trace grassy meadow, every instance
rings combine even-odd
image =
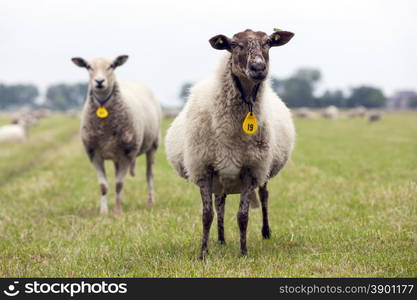
[[[363,119],[319,120],[296,120],[298,139],[291,161],[280,175],[270,182],[270,222],[273,238],[263,241],[261,234],[261,209],[251,210],[248,231],[248,257],[239,257],[239,233],[236,216],[239,199],[236,195],[227,197],[225,220],[226,247],[217,243],[217,227],[214,219],[211,234],[209,256],[202,262],[197,260],[201,236],[201,202],[197,187],[178,177],[167,163],[163,146],[158,150],[155,171],[156,206],[147,208],[144,156],[137,162],[137,176],[126,178],[124,193],[124,214],[120,217],[99,215],[99,188],[94,170],[82,148],[78,133],[79,119],[59,116],[43,119],[31,132],[27,144],[0,144],[0,277],[356,277],[417,276],[417,113],[385,115],[381,122],[370,124]],[[114,206],[114,177],[112,164],[106,164],[111,186],[109,201],[111,211]],[[171,121],[163,120],[163,135]],[[0,117],[0,125],[8,120],[4,117]]]

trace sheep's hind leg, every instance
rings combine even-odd
[[[225,204],[226,194],[221,194],[223,195],[216,195],[215,198],[215,206],[217,215],[218,233],[218,240],[220,244],[226,244],[224,236],[224,220]]]
[[[154,157],[156,149],[153,148],[153,149],[147,152],[146,155],[146,160],[147,164],[146,169],[147,182],[148,192],[148,206],[150,207],[154,205],[155,201],[154,191],[153,178],[153,171]]]
[[[94,157],[92,161],[94,167],[95,167],[97,174],[100,187],[101,194],[100,205],[100,214],[103,215],[107,215],[108,213],[108,203],[107,199],[108,187],[106,176],[105,168],[103,159],[96,157]]]
[[[203,229],[203,233],[201,250],[200,254],[198,258],[203,260],[208,252],[208,244],[210,228],[213,220],[212,194],[212,187],[213,175],[211,170],[209,173],[207,177],[198,181],[198,185],[200,188],[200,192],[202,200],[203,208],[202,217]]]
[[[267,188],[267,184],[266,182],[263,186],[259,187],[259,197],[261,202],[262,208],[263,223],[262,230],[262,235],[264,239],[269,239],[271,235],[268,218],[268,198],[269,194]]]
[[[122,200],[123,182],[126,175],[129,169],[131,164],[132,163],[127,160],[124,159],[117,161],[114,162],[115,167],[116,179],[116,204],[115,209],[114,211],[116,215],[120,215],[122,212]]]
[[[241,174],[242,186],[242,190],[240,196],[240,201],[239,210],[237,216],[238,225],[240,230],[240,234],[241,254],[246,256],[247,252],[246,237],[247,233],[247,229],[249,214],[249,208],[250,198],[255,186],[255,182],[248,169],[244,169]]]

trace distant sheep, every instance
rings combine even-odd
[[[38,119],[40,119],[48,117],[51,115],[51,111],[47,109],[41,109],[39,110],[34,110],[32,114]]]
[[[240,205],[237,217],[240,232],[241,254],[247,254],[246,237],[249,203],[257,202],[255,189],[259,187],[259,195],[262,205],[263,221],[262,234],[265,239],[270,238],[270,229],[268,221],[268,197],[267,182],[283,168],[289,159],[294,145],[295,133],[290,111],[273,91],[267,78],[269,66],[268,52],[271,47],[284,45],[293,37],[293,33],[285,31],[277,31],[270,35],[248,29],[229,38],[223,35],[218,35],[210,39],[211,46],[216,49],[229,51],[222,62],[218,71],[210,78],[194,85],[184,108],[172,124],[166,135],[166,148],[168,159],[178,174],[199,186],[203,204],[203,237],[199,258],[202,259],[208,251],[209,232],[213,218],[212,195],[215,194],[215,206],[217,214],[219,242],[225,244],[223,221],[226,195],[240,193]],[[257,120],[257,129],[252,119],[245,118],[252,111]]]
[[[8,124],[0,127],[0,142],[13,142],[22,143],[26,141],[27,139],[27,127],[23,123],[18,121],[17,123],[12,124]]]
[[[37,123],[38,119],[30,113],[26,112],[27,113],[22,113],[14,116],[9,124],[0,127],[0,142],[6,142],[23,143],[27,141],[29,129]]]
[[[372,112],[370,113],[369,113],[368,117],[368,121],[372,123],[372,122],[376,122],[381,120],[382,116],[383,115],[379,112]]]
[[[329,106],[323,110],[322,115],[325,118],[332,119],[330,120],[335,120],[339,118],[339,111],[337,107],[333,106]]]
[[[301,107],[303,108],[293,109],[292,108],[292,113],[295,117],[299,118],[308,119],[312,119],[316,118],[316,113],[310,109],[309,109],[305,107]]]
[[[12,119],[11,124],[20,124],[24,126],[25,126],[26,129],[28,129],[34,126],[39,122],[39,118],[37,116],[34,112],[35,111],[27,111],[25,112],[17,113]]]
[[[152,94],[149,88],[139,82],[127,82],[117,81],[114,72],[116,68],[124,64],[129,57],[125,55],[117,57],[114,61],[103,58],[94,59],[88,62],[80,57],[71,59],[76,65],[87,69],[90,76],[88,95],[82,114],[81,127],[81,137],[86,151],[97,172],[101,191],[101,199],[100,214],[108,214],[107,198],[108,188],[104,164],[104,160],[112,160],[115,166],[116,176],[116,202],[115,213],[119,215],[122,211],[122,192],[124,179],[129,169],[131,175],[135,176],[135,168],[136,156],[146,152],[147,166],[146,170],[148,189],[148,205],[154,204],[153,173],[152,168],[154,160],[154,155],[159,145],[161,112],[159,104]]]
[[[358,107],[353,108],[347,112],[348,117],[355,118],[361,118],[365,117],[367,112],[366,108],[362,106],[358,106]]]
[[[65,115],[70,118],[79,118],[81,114],[81,112],[77,109],[73,109],[66,111]]]

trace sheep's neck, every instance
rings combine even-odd
[[[114,86],[108,95],[104,95],[104,97],[98,96],[96,93],[92,92],[92,94],[96,101],[102,106],[105,104],[110,100],[113,95],[114,91]]]
[[[96,105],[103,106],[108,102],[113,99],[118,98],[116,97],[115,97],[118,92],[118,86],[116,82],[109,94],[103,96],[99,95],[101,96],[96,95],[91,89],[90,92],[91,98],[92,100]]]
[[[233,80],[232,73],[230,68],[225,67],[223,72],[219,79],[220,88],[218,89],[216,97],[214,97],[213,108],[213,126],[219,126],[226,130],[221,130],[221,133],[230,136],[232,142],[233,137],[245,135],[242,130],[243,123],[249,111],[248,105],[244,103],[241,93]],[[242,81],[242,88],[244,95],[249,95],[251,103],[253,102],[253,111],[259,123],[262,119],[262,96],[264,89],[264,82],[259,83],[258,92],[254,103],[253,92],[256,84]]]
[[[252,104],[254,111],[258,110],[259,104],[260,106],[259,100],[263,91],[264,82],[256,83],[247,79],[243,79],[238,77],[241,87],[241,89],[238,88],[234,79],[233,80],[233,75],[230,69],[226,69],[222,81],[221,95],[219,99],[224,99],[224,95],[228,95],[226,97],[226,101],[222,100],[218,105],[226,106],[225,109],[227,110],[231,109],[230,113],[237,113],[237,109],[247,113],[249,108],[245,101],[243,97]]]
[[[245,78],[240,78],[232,73],[231,75],[234,82],[234,84],[236,88],[239,92],[242,99],[242,102],[247,105],[250,112],[252,112],[253,105],[255,104],[257,96],[259,89],[260,83],[255,83]]]

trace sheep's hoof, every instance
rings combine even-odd
[[[226,241],[223,239],[221,239],[218,241],[220,245],[226,245]]]
[[[121,216],[123,212],[122,209],[123,208],[118,208],[116,207],[113,212],[114,212],[114,215],[117,216]]]
[[[242,251],[241,249],[240,256],[241,257],[246,257],[248,252],[247,249],[243,249]]]
[[[271,232],[269,227],[263,227],[262,230],[262,235],[264,239],[270,239],[271,236]]]
[[[152,200],[148,200],[147,205],[149,208],[154,206],[155,202]]]
[[[108,214],[108,208],[106,207],[101,207],[100,210],[100,215],[103,216],[107,216]]]
[[[208,253],[208,250],[202,250],[198,256],[198,258],[197,256],[198,260],[203,260],[207,257]]]

